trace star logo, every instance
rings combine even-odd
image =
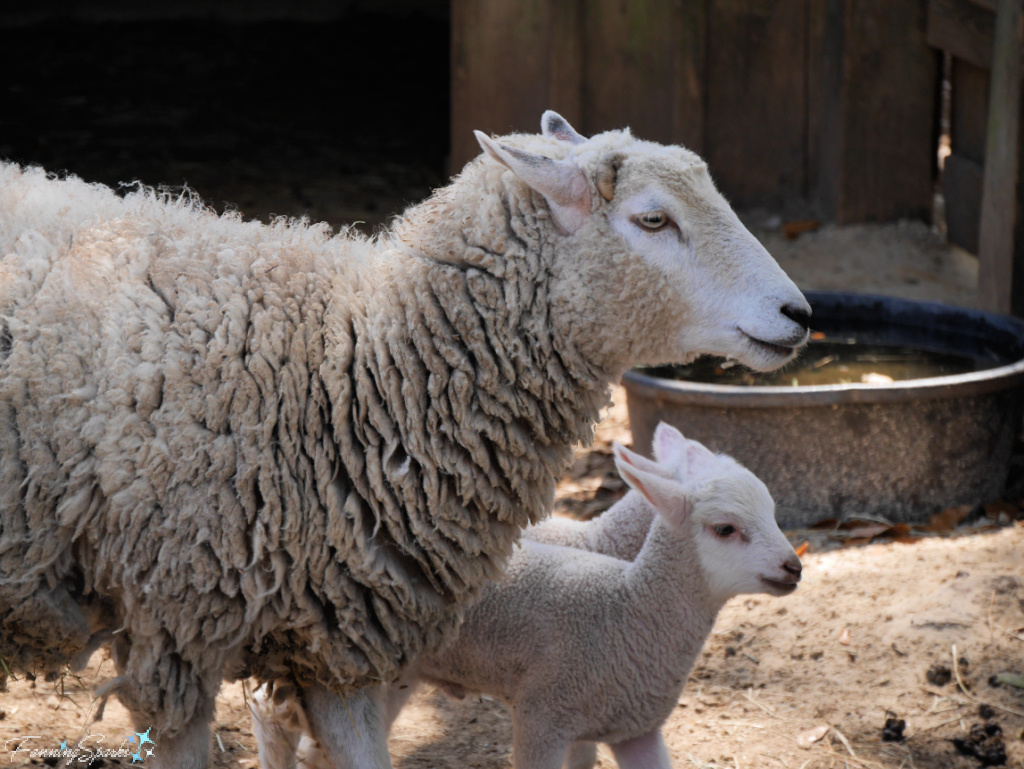
[[[136,736],[139,737],[139,745],[140,747],[148,743],[155,746],[155,742],[149,736],[152,729],[150,726],[145,733],[135,733]]]
[[[134,733],[135,737],[128,737],[128,742],[134,744],[136,736],[138,739],[138,751],[132,754],[132,763],[143,762],[144,745],[149,744],[155,747],[155,743],[150,737],[150,733],[153,727],[149,727],[144,733]],[[145,748],[145,756],[152,756],[154,751],[150,748]]]

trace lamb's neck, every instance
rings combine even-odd
[[[697,652],[712,628],[725,600],[711,593],[701,568],[696,545],[691,536],[674,528],[660,516],[656,515],[642,549],[627,573],[627,580],[635,611],[654,632],[663,632],[665,648],[674,648],[677,654],[688,654]]]

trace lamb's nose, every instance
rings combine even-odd
[[[809,329],[811,314],[809,310],[795,305],[786,305],[781,308],[781,314],[798,324],[805,330]]]
[[[783,564],[783,569],[788,573],[794,577],[794,581],[799,581],[802,573],[802,564],[798,557],[794,555]]]

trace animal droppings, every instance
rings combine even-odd
[[[926,678],[929,684],[940,687],[947,685],[952,679],[952,671],[947,667],[940,664],[934,664],[928,670],[926,674]]]
[[[896,714],[889,711],[884,725],[882,731],[882,742],[904,742],[905,739],[904,732],[906,725],[905,720],[897,717]]]
[[[968,738],[955,738],[951,740],[959,753],[978,759],[982,766],[994,766],[1005,765],[1007,756],[1000,726],[992,720],[984,724],[975,724],[971,726]]]

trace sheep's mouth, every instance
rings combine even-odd
[[[783,358],[788,358],[794,355],[799,347],[795,346],[787,346],[769,342],[762,340],[743,331],[744,334],[755,349],[761,350],[775,356]]]
[[[771,591],[779,595],[783,595],[788,594],[796,590],[798,583],[794,582],[782,581],[760,576],[761,581],[771,589]]]

